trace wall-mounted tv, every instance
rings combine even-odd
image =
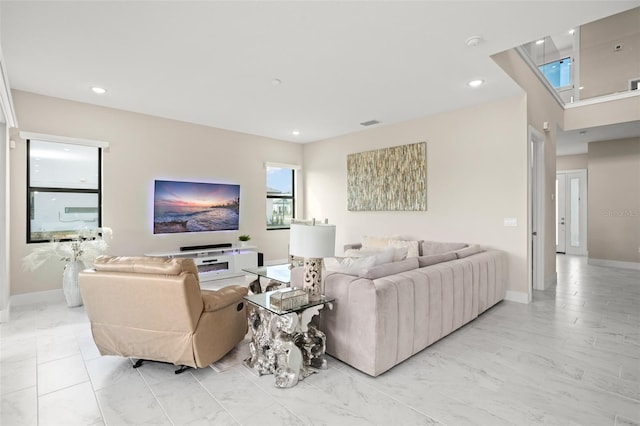
[[[154,234],[161,234],[191,232],[203,232],[239,230],[239,212],[240,186],[234,184],[208,183],[156,180],[154,187]]]

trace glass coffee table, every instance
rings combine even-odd
[[[330,310],[334,299],[323,296],[317,300],[311,301],[293,309],[280,309],[272,305],[270,301],[271,296],[283,292],[291,291],[291,288],[244,296],[244,300],[252,306],[248,319],[249,327],[252,333],[252,340],[249,346],[251,355],[244,361],[245,365],[258,375],[275,374],[275,386],[281,388],[287,388],[295,386],[299,381],[321,369],[326,369],[325,349],[326,337],[311,321],[326,305]]]

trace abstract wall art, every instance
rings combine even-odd
[[[411,144],[352,154],[347,156],[347,207],[349,211],[427,211],[427,169],[426,142]]]

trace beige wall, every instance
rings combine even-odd
[[[583,88],[580,92],[580,98],[585,99],[628,90],[628,80],[640,78],[640,8],[636,8],[584,25],[580,27],[580,84]],[[614,46],[618,44],[622,45],[622,50],[614,51]]]
[[[526,101],[523,95],[475,107],[367,130],[357,133],[309,144],[304,148],[306,217],[326,218],[337,225],[337,245],[339,254],[343,244],[360,241],[362,235],[398,235],[429,240],[474,242],[504,250],[509,253],[509,277],[508,290],[526,294],[528,290],[527,255],[527,144]],[[427,212],[347,212],[347,170],[347,154],[423,141],[427,141]],[[515,217],[518,221],[518,227],[504,227],[504,217]]]
[[[544,237],[544,277],[547,282],[555,278],[556,274],[555,247],[555,208],[556,152],[556,133],[558,127],[562,128],[564,112],[561,107],[515,50],[512,49],[492,56],[495,62],[520,85],[527,94],[527,123],[544,135],[544,161],[545,165],[544,208],[544,220],[545,224]],[[545,132],[542,127],[544,122],[549,123],[549,131]]]
[[[564,121],[562,128],[566,131],[636,121],[640,120],[640,91],[633,96],[622,99],[613,100],[587,105],[573,104],[575,105],[568,105],[564,113]]]
[[[560,156],[556,157],[556,170],[559,171],[574,170],[587,169],[588,162],[588,158],[587,154],[579,154],[577,155],[572,155]]]
[[[590,143],[588,154],[588,248],[589,258],[627,262],[640,262],[640,138]]]
[[[239,233],[246,233],[252,235],[252,241],[265,255],[265,260],[287,258],[289,231],[266,231],[265,216],[265,162],[302,164],[302,145],[134,113],[42,96],[14,90],[13,97],[21,131],[106,141],[110,143],[103,156],[103,225],[113,228],[113,241],[109,253],[121,255],[138,255],[146,252],[175,250],[182,246],[236,241]],[[152,235],[152,193],[154,179],[166,179],[236,183],[241,185],[240,232],[204,233]],[[13,131],[13,138],[17,143],[16,149],[10,151],[11,181],[11,294],[48,290],[61,288],[62,262],[50,262],[33,273],[22,271],[21,260],[33,247],[26,245],[26,143]],[[302,212],[303,205],[301,201],[298,206]]]

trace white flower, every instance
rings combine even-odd
[[[97,256],[104,253],[108,247],[107,239],[110,240],[112,235],[112,228],[102,227],[104,228],[83,229],[79,230],[77,236],[73,241],[63,242],[53,240],[48,243],[41,244],[34,248],[31,253],[23,258],[23,268],[26,270],[35,270],[44,264],[48,259],[55,258],[67,262],[80,260],[88,264],[93,262]]]

